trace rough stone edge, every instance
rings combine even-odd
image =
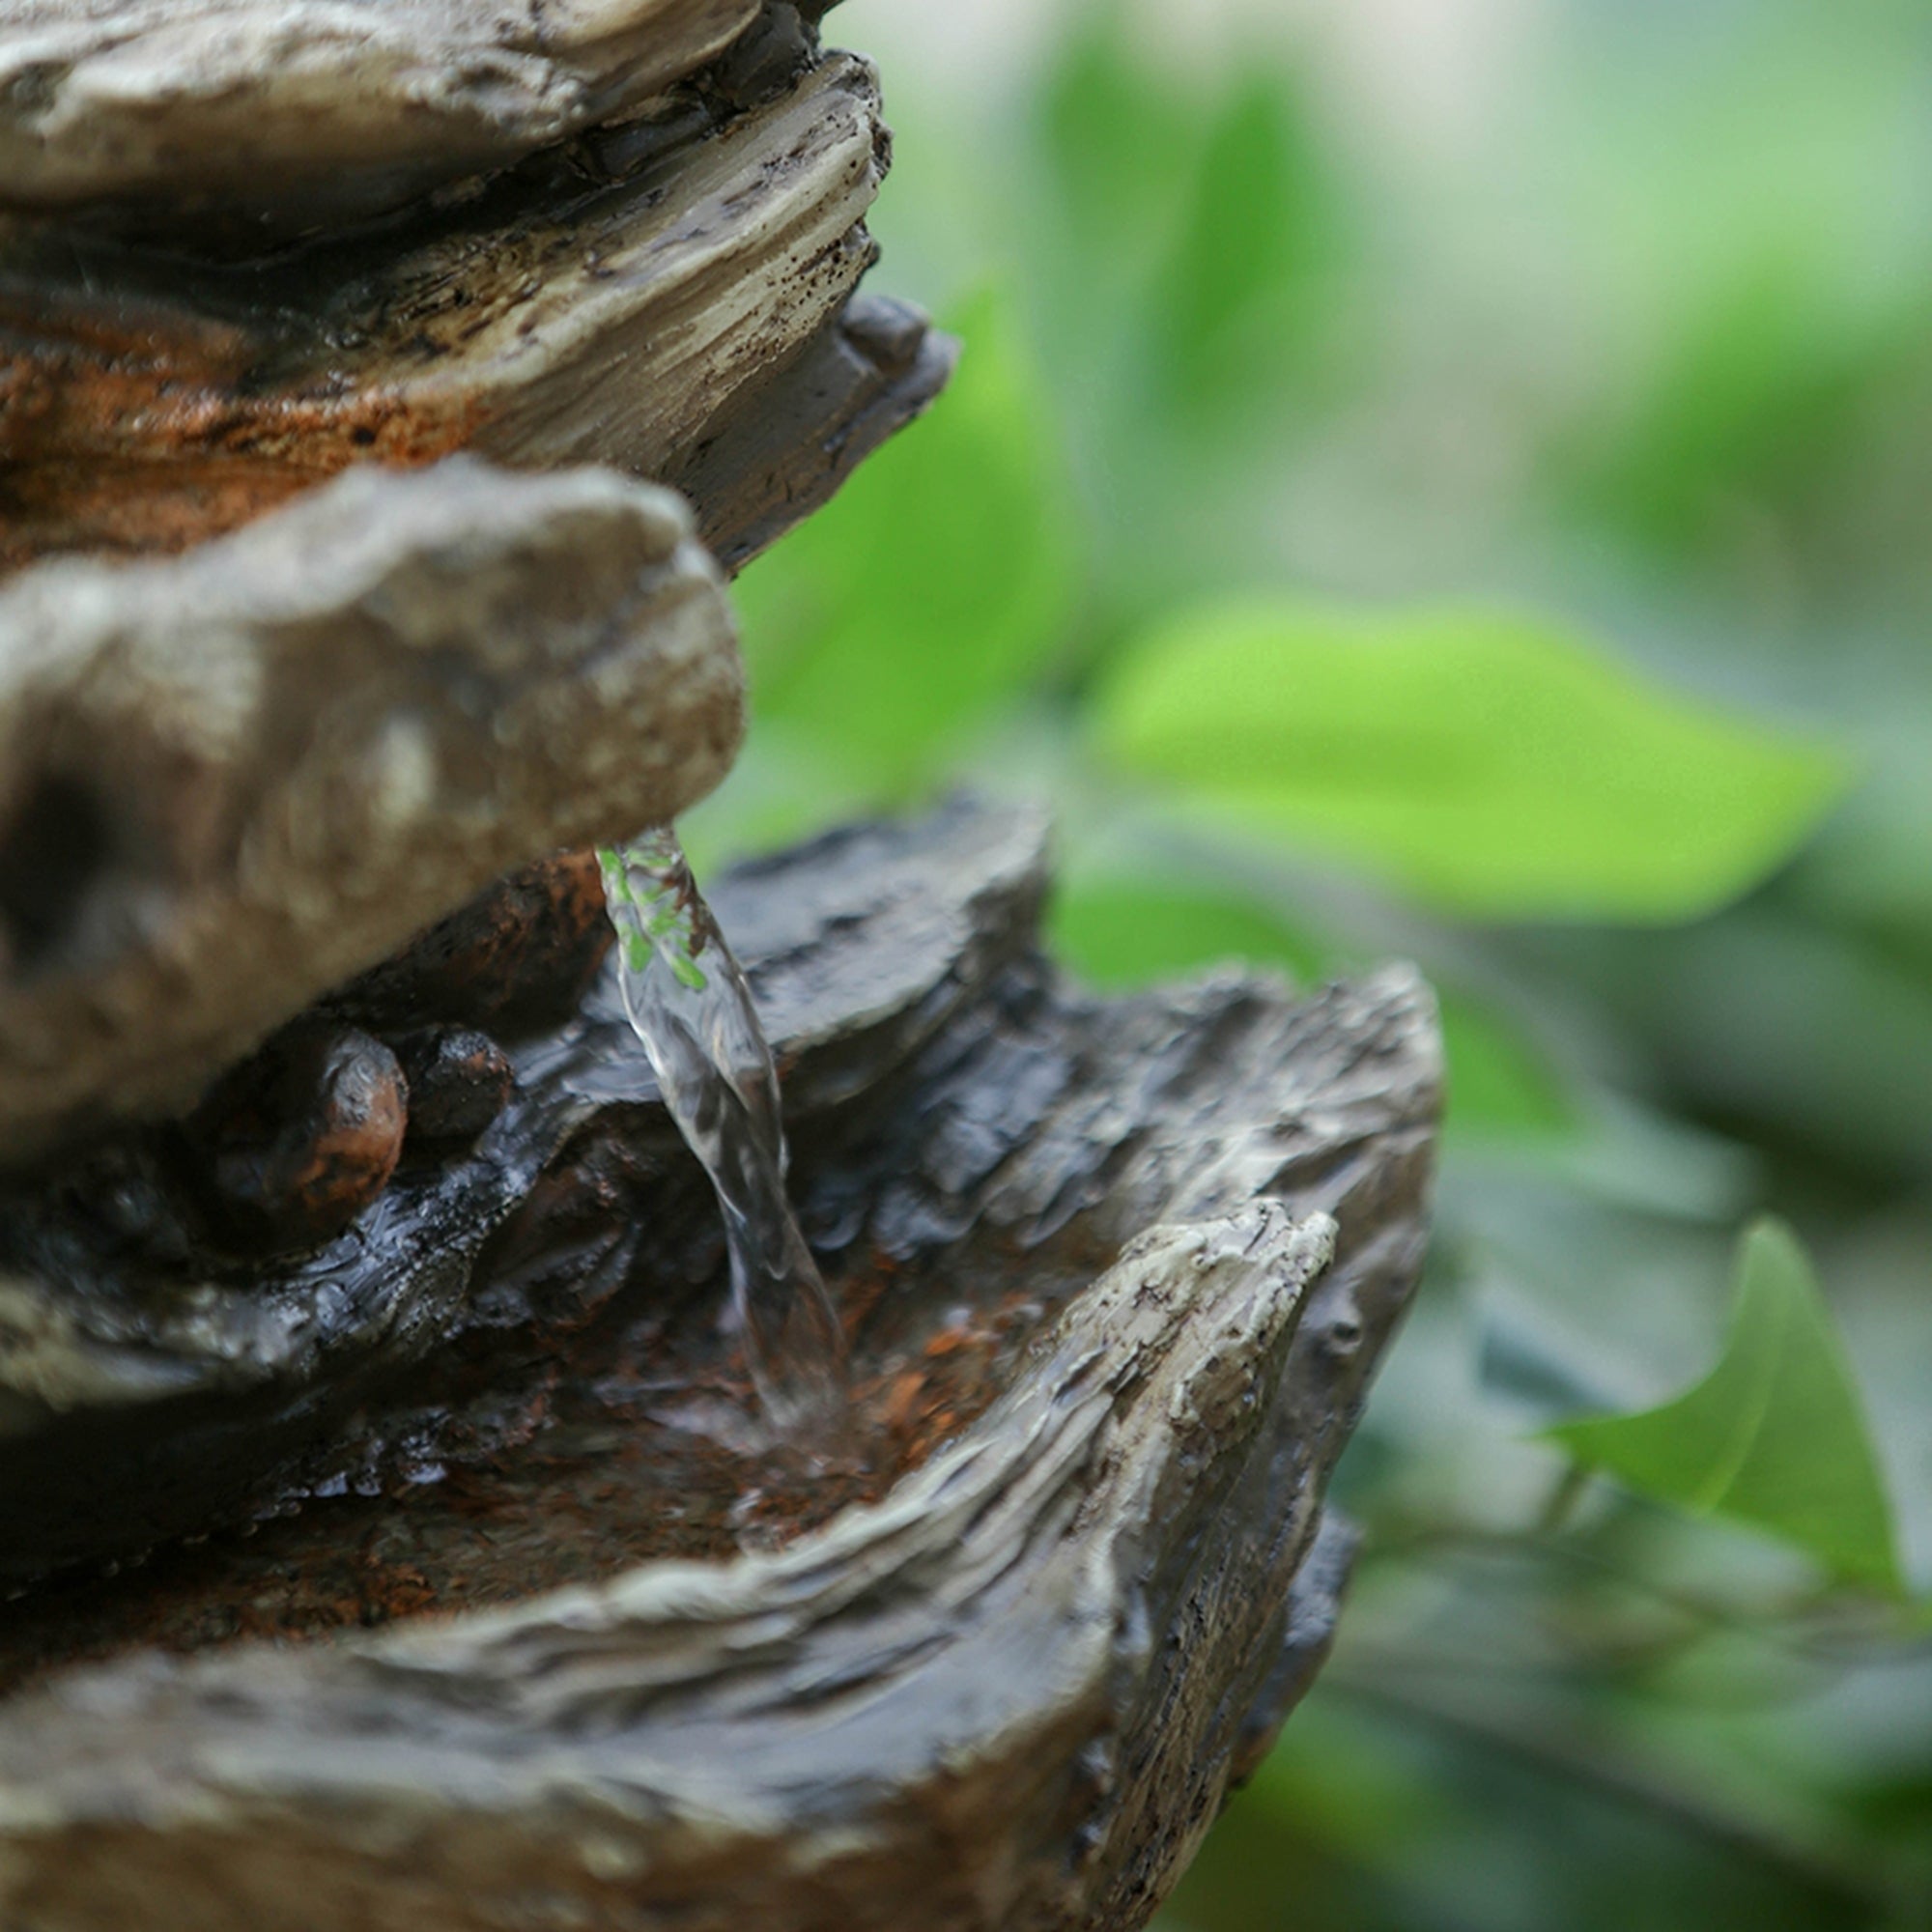
[[[1321,1530],[1321,1493],[1419,1272],[1441,1068],[1431,1000],[1411,969],[1390,969],[1303,1003],[1290,1031],[1345,1079],[1329,1100],[1313,1089],[1232,1168],[1212,1162],[1196,1179],[1203,1197],[1248,1203],[1155,1239],[1187,1239],[1318,1197],[1336,1202],[1344,1237],[1261,1375],[1273,1399],[1249,1406],[1240,1387],[1258,1353],[1232,1324],[1183,1318],[1194,1350],[1221,1355],[1215,1402],[1162,1402],[1145,1354],[1106,1403],[1174,1440],[1198,1424],[1207,1447],[1149,1474],[1115,1518],[1073,1502],[1060,1523],[1101,1554],[1078,1576],[1116,1592],[1113,1611],[1085,1615],[1022,1564],[1006,1598],[988,1585],[982,1662],[947,1679],[956,1631],[947,1535],[912,1587],[869,1621],[838,1594],[836,1564],[750,1627],[724,1567],[663,1566],[492,1617],[419,1627],[321,1664],[311,1699],[302,1653],[251,1652],[239,1686],[232,1656],[82,1672],[7,1710],[0,1771],[22,1928],[192,1923],[198,1932],[274,1924],[280,1897],[319,1901],[305,1926],[498,1928],[543,1921],[483,1901],[551,1899],[595,1925],[648,1926],[652,1874],[675,1880],[687,1932],[759,1922],[779,1927],[1133,1927],[1144,1922],[1319,1663],[1331,1630],[1346,1539]],[[931,1759],[912,1781],[861,1777],[836,1802],[840,1687],[931,1667],[988,1718],[970,1733],[928,1725]],[[728,1640],[701,1645],[694,1699],[643,1610]],[[1006,1680],[1031,1657],[1029,1614],[1054,1632],[1055,1696],[1032,1698]],[[149,1831],[124,1774],[199,1804],[177,1830]],[[920,1753],[890,1710],[891,1737],[848,1743],[845,1770]],[[1223,978],[1199,989],[1200,1006],[1280,995]],[[1009,1731],[976,1699],[985,1685],[1028,1707]],[[156,1897],[182,1901],[183,1918],[111,1917]],[[842,1629],[864,1668],[851,1676],[835,1648]],[[1073,1303],[1067,1325],[1105,1309],[1090,1293]],[[1084,1475],[1038,1502],[1103,1488]],[[801,1616],[825,1645],[793,1642]],[[1106,1356],[1106,1333],[1074,1375]]]
[[[21,242],[0,269],[0,569],[72,551],[175,552],[233,529],[355,465],[421,466],[461,447],[524,469],[600,461],[695,493],[707,536],[741,558],[825,497],[862,453],[927,403],[950,366],[940,346],[867,326],[867,307],[846,308],[875,251],[863,224],[887,164],[875,74],[863,60],[832,53],[777,95],[728,116],[710,136],[601,189],[570,175],[535,213],[511,189],[456,221],[427,220],[327,258],[332,285],[364,290],[315,343],[287,318],[316,300],[313,266],[285,286],[268,273],[260,315],[238,322],[231,292],[209,291],[175,263],[80,255],[63,241]],[[526,271],[533,236],[562,248],[532,286]],[[808,442],[787,452],[774,445],[788,424]]]
[[[0,1154],[16,1159],[100,1119],[178,1109],[270,1029],[508,870],[553,849],[673,817],[724,777],[743,727],[743,681],[724,582],[675,497],[604,472],[506,477],[466,458],[411,477],[366,468],[234,536],[177,559],[126,564],[53,562],[0,589],[0,814],[16,838],[41,799],[53,819],[90,812],[94,863],[29,958],[16,952],[0,1003]]]
[[[18,7],[0,34],[0,208],[74,213],[104,203],[190,223],[229,211],[269,233],[324,219],[377,213],[458,177],[506,164],[602,121],[617,120],[714,59],[759,17],[759,0],[654,0],[554,6],[536,14],[505,6],[392,4],[356,14],[310,0],[233,0],[213,10],[156,0],[105,10]]]
[[[13,1707],[0,1749],[0,1877],[21,1924],[94,1924],[92,1901],[142,1895],[159,1906],[139,1922],[202,1928],[290,1923],[286,1901],[331,1891],[369,1927],[535,1923],[480,1905],[539,1888],[604,1924],[620,1899],[707,1902],[687,1924],[1002,1926],[1089,1924],[1094,1892],[1174,1794],[1135,1774],[1136,1754],[1167,1755],[1179,1701],[1223,1783],[1235,1740],[1220,1665],[1287,1596],[1317,1522],[1312,1497],[1269,1546],[1273,1561],[1232,1577],[1207,1528],[1231,1491],[1278,1461],[1269,1427],[1310,1283],[1331,1254],[1335,1229],[1262,1202],[1217,1223],[1150,1231],[1065,1316],[1025,1383],[877,1508],[849,1513],[782,1553],[718,1566],[654,1565],[605,1587],[327,1651],[242,1650],[201,1663],[110,1668]],[[1246,1626],[1205,1646],[1192,1612],[1211,1599]],[[1191,1647],[1178,1682],[1164,1682],[1157,1661],[1179,1641]],[[1067,1868],[1060,1833],[1085,1848]]]

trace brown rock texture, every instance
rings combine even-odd
[[[234,210],[275,227],[383,211],[460,176],[500,166],[599,122],[624,120],[723,51],[759,14],[758,0],[547,0],[540,8],[490,0],[17,0],[0,20],[0,209],[76,211],[118,205],[175,217]]]
[[[851,1434],[809,1448],[772,1424],[728,1319],[721,1217],[627,1019],[591,845],[675,818],[725,774],[745,701],[724,577],[813,508],[944,385],[955,351],[914,308],[858,289],[876,252],[864,223],[892,151],[869,64],[820,48],[813,0],[23,0],[0,13],[0,1932],[1136,1932],[1321,1665],[1351,1553],[1325,1486],[1421,1271],[1443,1071],[1433,1000],[1406,967],[1304,993],[1246,972],[1104,1002],[1058,974],[1038,943],[1049,868],[1042,813],[957,799],[915,822],[843,827],[710,890],[777,1050],[801,1223],[834,1296],[851,1370]]]
[[[283,1020],[399,947],[506,870],[555,849],[675,816],[724,777],[742,731],[742,675],[723,582],[675,497],[601,472],[509,477],[464,459],[413,479],[368,468],[242,533],[168,562],[48,564],[0,590],[0,1153],[16,1159],[101,1121],[180,1110]]]
[[[1350,1539],[1322,1518],[1322,1490],[1420,1270],[1441,1074],[1432,1001],[1402,968],[1304,996],[1238,972],[1122,1001],[1095,1002],[1057,977],[1036,947],[1044,863],[1038,818],[956,805],[915,825],[853,827],[721,882],[713,899],[739,945],[784,1061],[796,1195],[849,1332],[860,1459],[805,1461],[761,1430],[743,1360],[717,1323],[722,1260],[710,1198],[671,1133],[607,979],[572,1021],[517,1048],[515,1094],[471,1155],[398,1179],[358,1240],[175,1293],[164,1253],[67,1298],[68,1335],[39,1330],[39,1363],[70,1406],[30,1416],[31,1387],[15,1379],[5,1520],[31,1550],[41,1511],[71,1532],[136,1534],[186,1496],[233,1509],[238,1476],[278,1470],[255,1529],[26,1594],[1,1619],[0,1917],[11,1932],[533,1932],[565,1924],[626,1932],[1049,1932],[1142,1926],[1319,1664],[1332,1630]],[[0,1244],[20,1281],[34,1231],[0,1215]]]
[[[677,486],[695,498],[705,542],[735,564],[829,496],[861,456],[929,403],[952,369],[952,352],[911,309],[853,295],[875,251],[863,223],[890,156],[872,70],[850,55],[814,56],[800,25],[791,55],[745,102],[713,92],[695,96],[668,119],[602,132],[583,150],[551,151],[446,204],[433,199],[386,224],[325,233],[295,247],[237,262],[143,238],[92,237],[47,219],[0,228],[0,570],[61,551],[176,551],[230,530],[357,463],[417,468],[462,447],[526,469],[595,461]]]

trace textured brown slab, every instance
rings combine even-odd
[[[113,242],[30,232],[0,240],[0,569],[59,550],[172,550],[232,528],[355,462],[419,466],[461,446],[528,469],[594,459],[649,478],[703,469],[708,442],[758,402],[810,431],[815,405],[776,387],[832,330],[874,251],[862,224],[887,163],[874,77],[864,62],[832,55],[772,98],[716,122],[706,110],[666,128],[600,136],[601,147],[543,156],[462,205],[267,261],[223,267]],[[850,392],[845,416],[885,413],[861,449],[928,401],[945,370],[919,366],[918,345],[870,356],[873,390]],[[728,526],[736,476],[711,464],[709,528]],[[795,449],[808,470],[823,436]],[[864,326],[846,338],[867,354]]]
[[[759,14],[759,0],[14,0],[0,17],[0,208],[72,211],[114,205],[185,227],[224,213],[283,229],[398,206],[443,181],[503,165],[599,122],[622,119],[717,55]]]
[[[724,582],[675,496],[601,471],[513,476],[463,459],[417,476],[366,468],[254,527],[177,560],[113,566],[76,560],[43,566],[0,589],[0,1153],[14,1159],[93,1122],[180,1108],[271,1029],[512,867],[557,848],[669,818],[709,790],[727,769],[742,727],[742,673]]]
[[[1227,973],[1185,988],[1103,1004],[1064,985],[1031,948],[1040,876],[1038,822],[956,807],[917,827],[854,829],[736,876],[714,895],[784,1045],[800,1203],[853,1331],[870,1468],[804,1470],[762,1439],[718,1308],[716,1219],[603,987],[577,1025],[519,1052],[519,1094],[464,1178],[472,1218],[506,1186],[523,1201],[441,1300],[442,1339],[411,1371],[414,1429],[259,1533],[22,1598],[0,1630],[0,1672],[37,1685],[0,1707],[0,1920],[24,1932],[99,1928],[736,1928],[1132,1927],[1141,1924],[1321,1659],[1346,1564],[1346,1540],[1321,1533],[1321,1492],[1420,1269],[1441,1076],[1431,1000],[1405,968],[1297,999],[1274,981]],[[439,1247],[372,1230],[365,1264],[428,1290]],[[264,1308],[353,1285],[348,1248],[326,1269],[255,1286]],[[478,1455],[436,1423],[488,1414],[480,1390],[523,1419]],[[512,1151],[544,1144],[536,1179]]]

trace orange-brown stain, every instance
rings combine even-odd
[[[274,345],[248,331],[173,304],[115,298],[93,301],[0,284],[0,571],[62,552],[172,553],[238,527],[360,461],[412,469],[431,463],[469,442],[485,415],[475,403],[435,409],[376,386],[330,391],[325,384],[262,383],[256,375]]]

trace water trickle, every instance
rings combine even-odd
[[[838,1446],[848,1426],[846,1350],[842,1327],[789,1203],[784,1182],[788,1162],[775,1065],[743,973],[696,887],[675,833],[664,827],[621,847],[600,848],[607,909],[617,931],[624,1008],[656,1073],[668,1109],[713,1181],[724,1214],[733,1300],[754,1383],[767,1414],[782,1435],[818,1447]]]

